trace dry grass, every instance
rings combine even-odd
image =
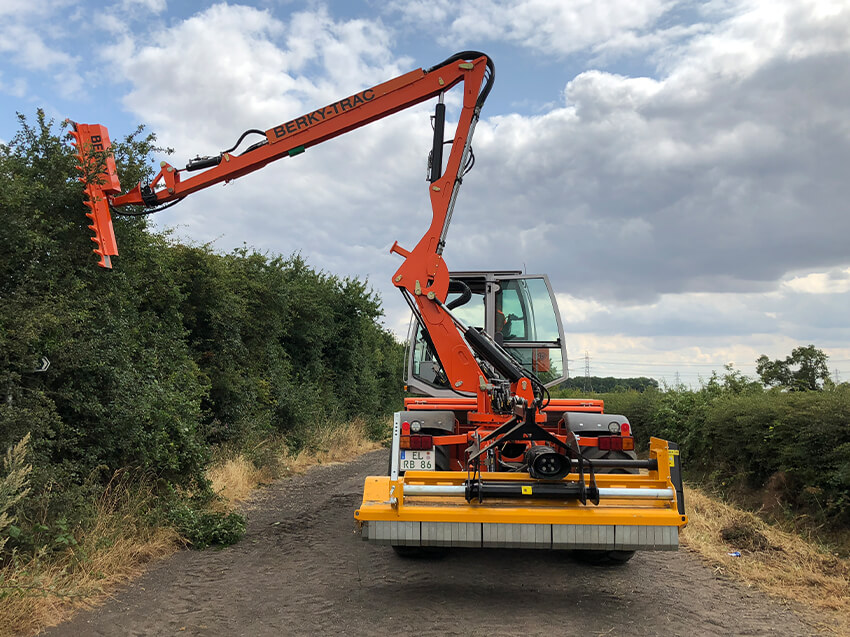
[[[370,451],[380,448],[379,444],[367,438],[365,422],[357,420],[336,427],[318,427],[312,431],[304,449],[295,456],[288,465],[289,472],[299,473],[316,464],[325,464],[341,462]]]
[[[225,508],[232,508],[247,500],[257,487],[280,477],[301,473],[314,465],[341,462],[370,451],[380,448],[380,444],[369,440],[365,423],[359,420],[339,425],[319,425],[308,432],[302,450],[295,455],[288,453],[285,440],[265,441],[261,444],[266,447],[265,462],[260,468],[243,452],[225,454],[212,465],[207,473],[215,492],[223,498]]]
[[[267,467],[258,467],[243,454],[237,454],[230,457],[224,458],[213,464],[207,471],[207,477],[211,481],[213,490],[222,497],[229,509],[247,500],[258,486],[269,482],[275,478],[275,472]]]
[[[683,542],[695,550],[714,567],[717,573],[734,578],[783,600],[798,603],[796,610],[825,632],[850,636],[850,560],[843,559],[796,534],[783,531],[765,522],[753,514],[723,503],[694,488],[686,488],[685,500],[690,523],[683,533]],[[734,557],[727,554],[738,550],[742,557]]]
[[[0,635],[32,635],[41,629],[68,620],[77,610],[101,604],[118,585],[141,574],[149,562],[168,556],[182,546],[182,540],[172,528],[151,526],[145,522],[145,513],[152,508],[153,491],[137,481],[117,480],[98,503],[95,526],[76,539],[79,543],[74,549],[54,555],[45,554],[23,561],[19,559],[0,569]],[[207,470],[214,489],[222,498],[220,508],[231,509],[248,499],[258,486],[283,476],[302,472],[311,466],[343,461],[380,447],[368,440],[365,422],[355,421],[347,424],[319,426],[307,433],[305,450],[293,456],[286,451],[285,440],[272,440],[261,442],[263,463],[260,467],[243,453],[224,454]]]
[[[174,529],[153,526],[145,522],[141,512],[148,506],[152,494],[145,484],[116,483],[98,502],[95,526],[75,540],[79,543],[71,549],[55,554],[44,551],[35,557],[23,560],[18,556],[0,571],[0,635],[28,635],[68,619],[77,609],[89,607],[100,601],[120,584],[140,574],[148,563],[174,553],[182,543]]]

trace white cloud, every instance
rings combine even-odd
[[[563,55],[604,44],[610,45],[613,40],[625,40],[653,24],[673,6],[674,2],[662,0],[579,0],[568,2],[561,0],[468,0],[461,4],[448,0],[429,0],[425,2],[410,2],[398,0],[387,4],[388,11],[401,13],[410,23],[419,26],[430,25],[433,30],[442,34],[438,38],[444,45],[482,41],[509,41],[531,49]]]
[[[37,29],[13,23],[8,23],[0,27],[0,53],[5,53],[22,67],[32,70],[43,70],[53,67],[70,65],[73,61],[73,57],[59,49],[49,46],[43,39]]]
[[[124,11],[140,8],[153,14],[159,14],[165,11],[167,5],[166,0],[122,0],[121,5],[121,10]]]
[[[80,84],[76,69],[80,57],[70,53],[69,35],[75,32],[74,27],[68,24],[75,19],[67,16],[67,12],[73,4],[73,0],[45,0],[41,2],[21,2],[17,0],[6,0],[0,4],[0,53],[6,63],[4,69],[9,79],[0,84],[0,92],[18,99],[33,98],[31,91],[41,81],[64,97],[79,94]],[[44,98],[39,98],[39,104],[44,106]]]
[[[795,276],[788,280],[782,282],[782,287],[792,291],[807,294],[844,294],[850,292],[850,268],[822,272],[815,272],[800,276]]]
[[[571,350],[627,355],[662,365],[754,360],[761,352],[778,357],[804,341],[839,350],[850,338],[840,319],[850,310],[845,279],[850,221],[844,213],[850,190],[845,172],[850,162],[850,8],[841,3],[733,2],[700,6],[701,14],[682,26],[658,25],[676,7],[664,2],[629,3],[613,23],[604,21],[620,4],[558,3],[501,3],[478,0],[459,6],[439,1],[391,5],[411,17],[448,21],[455,36],[465,29],[481,38],[496,37],[561,55],[584,48],[600,58],[627,50],[643,52],[658,66],[656,78],[636,77],[604,70],[588,70],[567,82],[559,104],[535,116],[485,114],[475,136],[476,168],[465,180],[445,255],[454,269],[514,268],[548,272],[561,299]],[[283,21],[273,13],[241,6],[217,5],[152,34],[124,35],[107,54],[131,88],[123,100],[127,109],[158,132],[162,143],[178,148],[174,164],[228,147],[245,128],[267,128],[413,68],[416,64],[393,54],[393,31],[381,21],[335,19],[326,9],[300,12]],[[430,135],[426,110],[414,108],[227,186],[200,193],[158,219],[163,223],[180,223],[188,235],[228,248],[243,242],[286,254],[299,248],[314,266],[345,274],[368,275],[389,304],[387,324],[403,334],[406,311],[388,281],[399,260],[385,254],[394,238],[409,249],[430,220],[423,176]],[[494,17],[469,23],[474,14]]]
[[[58,2],[33,2],[30,0],[3,0],[0,4],[0,17],[5,16],[10,16],[16,18],[33,15],[42,16],[47,14],[57,9],[64,3]]]
[[[850,234],[850,221],[844,212],[850,190],[843,167],[850,162],[850,35],[842,52],[835,52],[836,36],[812,37],[823,29],[850,34],[850,6],[825,21],[791,3],[750,5],[676,51],[666,75],[657,79],[628,77],[601,71],[583,72],[565,86],[565,105],[540,116],[494,116],[478,127],[476,145],[481,173],[470,175],[462,201],[470,207],[457,221],[465,268],[475,257],[492,262],[491,253],[519,263],[532,248],[538,269],[552,272],[557,288],[608,302],[647,302],[661,294],[685,292],[761,292],[774,287],[786,272],[848,263],[844,237]]]
[[[4,81],[2,74],[0,74],[0,93],[5,93],[18,98],[21,98],[25,96],[27,92],[27,83],[25,78],[19,77],[14,78],[11,83]]]
[[[161,133],[178,132],[175,142],[220,140],[219,145],[226,143],[244,128],[268,128],[318,105],[332,102],[363,87],[401,73],[387,47],[389,36],[377,25],[362,20],[334,21],[324,9],[295,13],[287,24],[266,11],[244,6],[217,4],[167,29],[137,37],[127,35],[104,52],[104,58],[116,62],[123,76],[135,86],[123,99],[128,108]],[[152,84],[146,80],[151,69],[168,69]]]

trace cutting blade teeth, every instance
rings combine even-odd
[[[75,167],[81,174],[77,179],[84,184],[83,193],[83,202],[87,209],[84,214],[90,221],[88,227],[94,235],[89,238],[96,244],[92,251],[99,257],[98,266],[111,268],[111,256],[118,254],[110,212],[108,194],[114,195],[121,191],[113,156],[106,154],[104,167],[96,159],[102,151],[109,151],[110,145],[108,133],[105,127],[98,125],[77,124],[70,121],[73,128],[68,134],[75,151],[76,162]]]

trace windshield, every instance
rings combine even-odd
[[[543,278],[529,278],[525,279],[513,279],[501,281],[501,289],[496,298],[496,317],[495,328],[497,333],[501,333],[505,343],[516,342],[556,342],[559,338],[558,324],[547,285]]]

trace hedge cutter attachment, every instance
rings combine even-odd
[[[121,188],[114,158],[109,151],[111,145],[106,127],[101,125],[78,124],[69,121],[73,128],[70,132],[78,161],[77,168],[83,174],[79,179],[84,185],[84,192],[87,199],[84,203],[91,210],[85,214],[91,221],[89,228],[95,234],[91,239],[96,245],[93,252],[100,257],[99,266],[112,269],[111,257],[118,255],[117,245],[107,196],[120,193]]]

